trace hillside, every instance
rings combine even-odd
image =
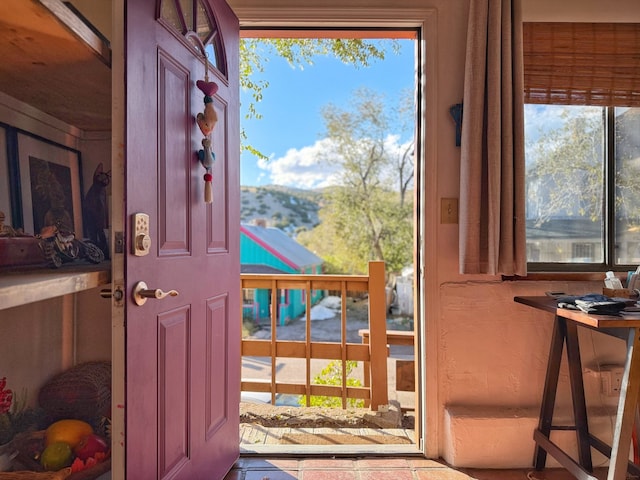
[[[241,222],[246,223],[251,223],[257,220],[262,220],[266,221],[267,226],[280,228],[291,236],[302,229],[311,229],[319,223],[318,212],[322,202],[322,192],[315,190],[306,190],[276,185],[258,187],[248,186],[241,186]]]

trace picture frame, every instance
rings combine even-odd
[[[4,225],[13,226],[13,221],[11,203],[11,190],[9,170],[9,161],[7,153],[7,133],[4,127],[0,126],[0,212],[3,212],[5,216]]]
[[[18,209],[22,216],[22,226],[26,234],[38,234],[44,226],[59,223],[63,229],[71,231],[81,238],[83,234],[82,215],[82,176],[79,151],[23,133],[17,133],[17,169],[19,181]]]

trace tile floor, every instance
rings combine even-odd
[[[262,457],[241,457],[224,480],[574,480],[573,476],[564,469],[548,469],[538,473],[532,469],[500,470],[454,469],[442,462],[415,457],[397,457],[309,458],[267,458]],[[606,478],[606,471],[599,471],[595,473],[600,478]]]

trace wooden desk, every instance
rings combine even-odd
[[[547,453],[580,480],[599,480],[592,474],[593,470],[591,447],[610,458],[607,480],[625,480],[627,471],[636,475],[640,474],[640,467],[628,460],[640,389],[640,317],[588,315],[579,311],[556,308],[556,299],[546,296],[534,297],[515,297],[513,301],[553,314],[555,318],[542,400],[538,427],[534,432],[535,450],[534,465],[537,471],[545,467]],[[589,433],[577,328],[587,328],[626,340],[627,353],[611,447]],[[566,345],[575,426],[553,426],[553,415],[562,354]],[[577,461],[562,450],[549,438],[552,430],[576,430],[578,453]]]

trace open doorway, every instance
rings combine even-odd
[[[355,275],[366,273],[368,260],[383,260],[386,265],[385,309],[389,360],[387,367],[390,398],[402,418],[411,417],[410,429],[415,429],[415,412],[421,408],[420,382],[415,362],[420,331],[416,273],[420,260],[417,236],[421,178],[417,159],[421,159],[419,108],[419,28],[285,29],[244,29],[245,55],[262,55],[263,83],[254,79],[246,83],[254,88],[242,96],[244,147],[241,171],[241,213],[244,235],[240,253],[244,273],[319,273]],[[305,341],[305,333],[322,342],[369,342],[366,314],[362,324],[349,325],[349,318],[357,317],[356,305],[366,304],[367,298],[328,291],[307,303],[304,290],[297,300],[294,288],[290,293],[253,291],[243,295],[252,300],[242,305],[247,335],[270,339],[275,327],[277,340]],[[243,357],[243,375],[289,376],[305,367],[302,361],[261,357]],[[246,392],[243,398],[278,405],[303,405],[308,396],[272,393]],[[328,55],[314,54],[309,58],[291,48],[291,40],[316,53],[306,42],[338,42],[338,48]],[[331,369],[327,362],[314,359],[307,362],[315,381],[324,382]],[[349,303],[346,326],[341,327],[340,311],[326,312],[335,300]],[[348,371],[355,381],[367,383],[368,367],[363,361]],[[310,308],[321,312],[322,329],[304,325],[316,321],[304,311]],[[263,293],[267,299],[265,311],[276,319],[275,323],[260,315]],[[254,431],[245,439],[254,446],[262,441]],[[302,64],[304,69],[292,67],[285,57]],[[359,250],[356,236],[370,243]],[[414,444],[420,445],[420,435],[411,435]],[[297,303],[303,306],[302,312],[291,310]],[[410,422],[401,420],[397,427],[408,427]],[[286,299],[274,306],[272,298]],[[331,317],[338,323],[328,327]],[[280,230],[277,235],[264,229]],[[270,44],[260,52],[261,43]],[[374,194],[383,190],[384,198]],[[291,425],[291,416],[284,419]]]

